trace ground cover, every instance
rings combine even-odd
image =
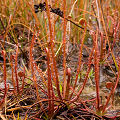
[[[68,0],[48,1],[48,0],[37,2],[39,1],[9,0],[0,1],[1,8],[0,9],[0,118],[4,120],[48,120],[80,120],[111,120],[113,119],[120,120],[120,84],[119,80],[120,70],[120,50],[119,48],[120,44],[119,17],[120,13],[119,4],[119,0],[111,1],[113,0],[94,0],[96,1],[88,0]]]

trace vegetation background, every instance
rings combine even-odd
[[[119,80],[120,70],[120,48],[120,21],[120,0],[48,0],[42,1],[44,0],[0,0],[0,74],[0,118],[4,120],[48,120],[56,119],[61,120],[77,119],[89,120],[96,119],[94,120],[120,119],[120,84]]]

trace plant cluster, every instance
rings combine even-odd
[[[0,2],[0,6],[5,5],[0,10],[0,26],[1,30],[0,39],[0,45],[1,53],[0,58],[2,65],[1,69],[3,76],[1,81],[5,84],[2,89],[0,85],[1,96],[0,105],[0,118],[5,120],[9,119],[17,119],[21,120],[21,116],[25,120],[29,119],[40,120],[48,120],[57,119],[70,120],[79,119],[92,120],[120,119],[119,110],[113,116],[112,114],[108,115],[112,109],[115,103],[115,93],[118,88],[119,90],[120,61],[119,56],[119,44],[120,34],[119,27],[120,29],[119,14],[120,12],[116,3],[111,0],[107,1],[103,1],[95,0],[97,1],[72,0],[70,3],[69,0],[63,0],[61,5],[59,0],[53,3],[47,0],[38,4],[32,5],[32,1],[13,0],[5,1]],[[78,64],[74,73],[68,64],[67,57],[69,53],[68,47],[70,43],[78,45],[78,58],[76,64]],[[104,70],[111,70],[114,77],[114,81],[106,81],[104,87],[109,90],[105,93],[104,102],[102,102],[101,93],[101,71],[104,67],[109,69]],[[89,83],[91,77],[94,86],[95,97],[91,98],[81,98],[87,85],[91,87]],[[59,57],[62,57],[62,77],[60,74],[58,64]],[[7,83],[9,69],[11,72],[10,78],[12,85],[12,90]],[[43,63],[47,66],[44,71],[42,68]],[[83,55],[84,49],[87,51],[88,55]],[[88,45],[89,41],[89,37],[92,42]],[[87,62],[83,59],[86,57]],[[103,6],[107,4],[107,8]],[[84,76],[83,74],[83,70],[85,70]],[[38,14],[39,10],[42,12]]]

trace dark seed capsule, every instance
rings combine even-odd
[[[41,2],[39,5],[40,8],[44,7],[44,6]]]
[[[106,45],[106,50],[110,49],[109,48],[109,45],[107,43]]]
[[[42,58],[43,60],[47,60],[47,57],[46,56],[42,56]]]
[[[46,3],[44,1],[43,5],[46,6]]]
[[[42,11],[46,11],[46,6],[44,4],[40,3],[39,5],[42,13]]]
[[[63,17],[63,12],[59,9],[61,8],[57,8],[55,9],[51,8],[50,11],[51,12],[52,12],[60,16],[61,17]]]
[[[57,13],[60,13],[61,12],[60,8],[55,9],[57,10]]]
[[[0,56],[0,62],[3,62],[4,60],[2,56]]]
[[[57,14],[57,9],[53,9],[53,13]]]
[[[34,9],[38,9],[39,7],[39,5],[34,5]]]
[[[63,17],[63,11],[60,10],[60,8],[55,9],[58,11],[55,13],[61,17]]]
[[[40,11],[37,9],[35,9],[35,13],[38,13]]]
[[[63,16],[63,10],[60,15],[62,18]]]
[[[44,2],[45,3],[41,3],[39,4],[40,10],[42,8],[46,8],[46,3]]]
[[[51,6],[50,8],[50,12],[53,12],[54,14],[54,10]]]
[[[41,8],[41,12],[44,11],[46,11],[46,8],[42,7],[44,8]]]

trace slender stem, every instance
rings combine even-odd
[[[34,35],[33,35],[30,48],[30,59],[31,69],[32,75],[34,82],[34,83],[36,90],[37,99],[39,100],[40,99],[38,89],[37,80],[35,74],[34,68],[33,57],[33,53],[32,52],[34,44]],[[40,103],[40,105],[41,105],[41,104]]]
[[[100,101],[99,92],[99,60],[98,47],[98,42],[97,44],[98,40],[97,42],[98,36],[98,29],[97,32],[94,38],[95,38],[94,41],[95,50],[94,54],[94,58],[95,72],[95,76],[96,90],[96,100],[97,110],[99,110]]]
[[[89,62],[87,72],[85,78],[85,79],[81,88],[78,93],[71,101],[71,102],[75,102],[80,96],[80,95],[82,92],[87,82],[89,75],[89,73],[91,69],[91,65],[92,59],[94,48],[93,48],[89,57],[88,64]]]
[[[16,89],[15,85],[14,74],[13,61],[13,57],[15,56],[11,55],[10,58],[11,65],[12,75],[12,83],[14,87],[14,93],[16,93]]]
[[[6,53],[3,49],[2,53],[4,61],[3,67],[4,71],[4,81],[5,89],[4,96],[6,96],[7,92],[6,77]]]
[[[69,67],[67,70],[67,74],[68,76],[66,88],[65,99],[68,99],[69,98],[70,86],[70,82],[71,70]]]
[[[17,61],[18,53],[18,46],[16,46],[16,50],[15,61],[15,71],[16,81],[17,91],[19,94],[19,87],[18,78],[17,71],[17,67],[18,59]]]
[[[80,71],[81,67],[82,59],[82,51],[84,43],[84,39],[86,34],[86,26],[85,28],[81,42],[81,44],[79,52],[79,58],[77,70],[75,81],[73,88],[73,92],[71,93],[70,98],[71,98],[74,92],[77,82]],[[85,23],[86,25],[86,22]]]
[[[118,74],[115,86],[114,87],[111,91],[111,92],[108,97],[105,105],[104,106],[103,111],[102,109],[102,113],[104,113],[106,109],[111,97],[115,92],[116,89],[119,82],[120,72],[120,59],[119,62],[119,67]]]
[[[56,82],[56,86],[58,95],[60,100],[62,100],[62,99],[59,86],[58,73],[56,65],[56,62],[54,52],[54,47],[53,36],[53,32],[52,25],[50,19],[50,12],[48,4],[48,2],[49,1],[45,0],[46,4],[46,6],[47,12],[46,10],[47,13],[49,25],[50,33],[50,44],[52,53],[53,63],[55,72]]]
[[[66,22],[67,24],[65,17],[66,4],[66,0],[63,0],[63,11],[64,15],[63,22],[64,22],[63,27],[63,78],[64,76],[63,85],[63,95],[65,99],[66,86],[67,84],[66,77]]]
[[[52,86],[51,76],[50,63],[50,56],[49,51],[46,47],[47,59],[47,65],[48,79],[48,87],[47,85],[48,91],[48,99],[52,99],[52,95],[53,91]],[[49,115],[50,119],[52,115],[53,113],[54,108],[53,104],[54,106],[53,101],[48,101],[48,103],[49,109],[48,107]]]

